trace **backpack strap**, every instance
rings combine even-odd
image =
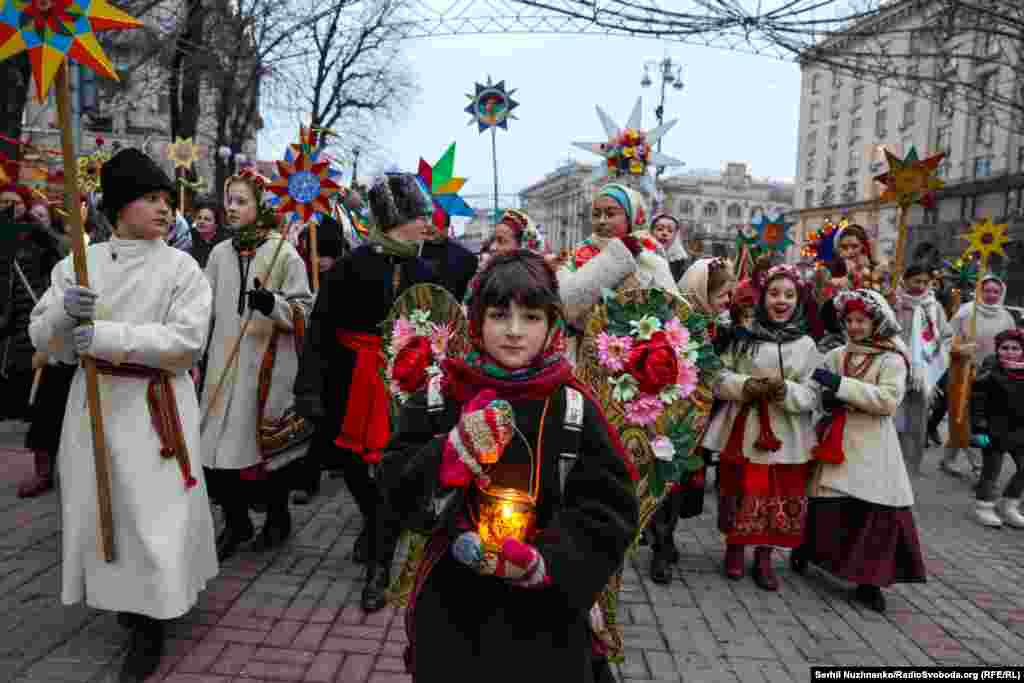
[[[582,433],[584,414],[584,399],[582,393],[570,386],[565,386],[565,393],[566,404],[563,424],[565,449],[559,456],[560,491],[563,492],[569,475],[578,460]]]

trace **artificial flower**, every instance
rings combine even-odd
[[[597,338],[598,358],[605,367],[616,372],[623,370],[633,347],[633,343],[630,337],[610,335],[603,331]]]
[[[395,358],[392,374],[394,380],[405,393],[413,393],[423,387],[427,380],[427,368],[432,364],[431,345],[430,340],[423,336],[416,336],[398,352]]]
[[[633,332],[639,340],[644,341],[650,340],[654,334],[660,330],[662,326],[661,321],[656,317],[651,315],[647,315],[636,321],[630,321]]]
[[[623,149],[623,156],[627,158],[631,158],[635,156],[635,148],[628,146]]]
[[[416,330],[414,325],[404,318],[399,318],[394,323],[392,331],[391,348],[392,355],[397,354],[412,338],[416,336]]]
[[[673,384],[664,388],[658,395],[659,400],[665,405],[669,405],[680,399],[682,395],[681,387],[677,384]]]
[[[630,353],[626,367],[629,373],[637,379],[640,391],[645,394],[657,394],[666,387],[675,383],[679,372],[679,362],[675,351],[669,343],[667,337],[663,331],[653,333],[648,341],[634,346]]]
[[[635,425],[643,426],[655,423],[662,414],[664,407],[660,400],[656,396],[642,395],[634,401],[625,404],[626,421]]]
[[[616,377],[609,378],[608,381],[612,386],[612,397],[616,402],[625,403],[636,397],[637,393],[638,384],[635,378],[631,375],[627,373]]]
[[[675,447],[669,438],[664,436],[660,436],[649,442],[654,453],[656,459],[668,462],[672,462],[675,454]]]
[[[690,334],[688,329],[677,318],[673,318],[663,325],[663,330],[669,342],[678,353],[682,354],[690,342]]]
[[[699,372],[697,366],[688,362],[679,363],[678,373],[676,383],[679,389],[680,398],[687,398],[696,390],[699,379]]]
[[[441,359],[446,357],[451,331],[450,325],[435,325],[433,332],[430,336],[431,350],[434,356]]]
[[[577,268],[580,268],[592,258],[600,253],[600,251],[596,246],[589,244],[585,244],[576,250],[575,257],[575,264]]]
[[[639,161],[634,161],[629,165],[630,172],[636,175],[640,175],[643,174],[645,166],[643,162]]]

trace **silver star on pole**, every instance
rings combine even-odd
[[[677,123],[678,119],[665,123],[650,131],[642,131],[642,98],[638,98],[625,128],[621,128],[597,105],[596,110],[608,137],[607,142],[572,142],[574,146],[601,156],[606,161],[595,168],[591,180],[595,181],[605,177],[616,179],[638,179],[643,189],[654,196],[656,190],[654,180],[648,172],[651,166],[681,166],[685,163],[671,156],[654,151],[654,145]]]

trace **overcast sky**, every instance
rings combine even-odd
[[[598,157],[570,146],[573,141],[599,142],[605,137],[594,107],[599,104],[619,126],[625,124],[637,96],[644,95],[644,129],[654,128],[659,82],[644,90],[640,85],[644,61],[668,55],[683,65],[684,90],[667,89],[666,120],[680,119],[665,138],[663,151],[686,162],[684,169],[719,169],[725,161],[746,161],[756,177],[792,178],[795,174],[800,78],[798,66],[768,58],[649,40],[587,36],[507,36],[455,37],[406,42],[406,56],[420,81],[421,95],[409,107],[403,121],[384,130],[379,140],[384,155],[404,170],[414,170],[421,156],[433,164],[453,141],[457,143],[455,174],[469,179],[463,195],[491,193],[493,184],[490,132],[479,133],[464,110],[476,82],[505,80],[519,104],[508,130],[498,130],[499,191],[512,194],[537,181],[569,157],[590,162]],[[260,138],[260,158],[278,158],[292,133],[270,128]],[[360,175],[374,171],[360,163]],[[471,205],[490,202],[470,199]]]

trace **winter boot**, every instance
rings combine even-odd
[[[223,506],[225,515],[225,527],[216,540],[216,546],[218,561],[223,562],[231,557],[237,552],[239,547],[253,538],[255,530],[248,514],[248,507],[245,502],[231,501],[225,501]]]
[[[779,582],[775,573],[771,555],[772,551],[772,547],[762,546],[758,546],[755,550],[755,558],[752,567],[752,575],[756,584],[765,591],[777,591],[779,587]]]
[[[1001,527],[1003,523],[1001,518],[997,515],[995,510],[996,504],[992,501],[985,501],[977,500],[974,514],[976,521],[985,526],[996,528]]]
[[[957,467],[956,463],[959,456],[960,450],[954,447],[946,447],[942,456],[939,467],[945,473],[955,477],[963,477],[966,472]]]
[[[23,482],[19,487],[17,492],[18,498],[32,498],[52,490],[54,484],[51,458],[47,452],[34,451],[35,473],[33,477]]]
[[[361,595],[361,608],[368,613],[377,612],[385,607],[387,602],[387,593],[390,583],[390,565],[375,562],[371,562],[367,565],[366,578],[366,583]]]
[[[727,577],[732,580],[738,580],[742,578],[744,574],[745,546],[731,544],[726,546],[725,563],[725,572]]]
[[[883,613],[886,611],[886,602],[881,590],[878,586],[862,584],[857,586],[854,597],[859,602],[876,612]]]
[[[802,575],[806,573],[808,565],[807,553],[803,546],[792,549],[790,556],[790,568],[796,573]]]
[[[1021,514],[1020,507],[1020,499],[1003,498],[997,502],[996,508],[998,515],[1004,523],[1013,528],[1024,528],[1024,515]]]
[[[131,642],[122,667],[120,678],[120,683],[141,683],[151,676],[159,667],[164,650],[165,631],[163,621],[140,615],[136,626],[131,637]]]

